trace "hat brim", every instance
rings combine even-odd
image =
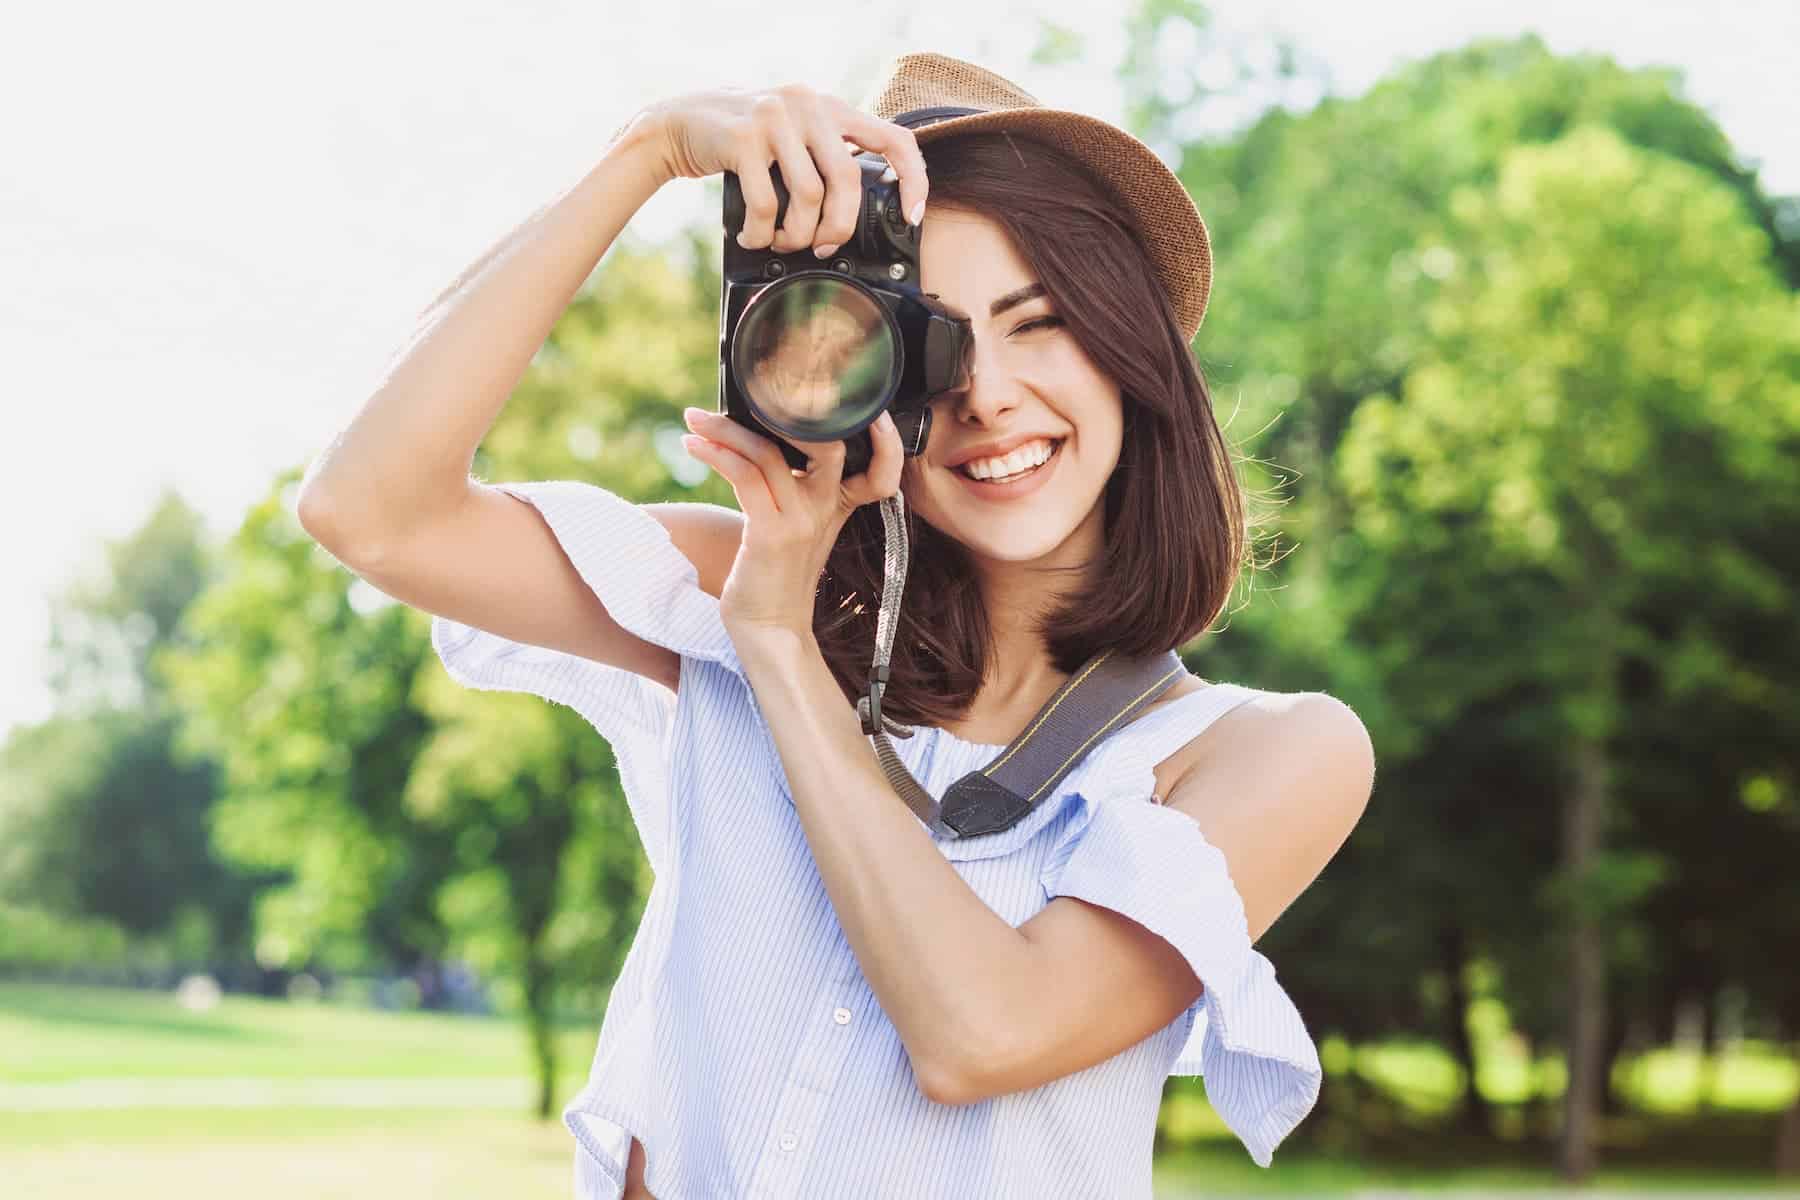
[[[946,119],[913,131],[920,146],[950,137],[983,132],[1012,132],[1055,146],[1083,163],[1103,186],[1113,193],[1130,214],[1167,294],[1178,326],[1190,342],[1202,324],[1212,283],[1212,258],[1208,231],[1188,192],[1177,177],[1148,146],[1120,128],[1082,113],[1034,106],[996,110]]]

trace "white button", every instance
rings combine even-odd
[[[779,1141],[780,1146],[783,1151],[792,1151],[797,1145],[797,1138],[791,1134],[783,1134]]]
[[[840,1025],[844,1025],[848,1024],[851,1018],[851,1014],[849,1010],[840,1006],[834,1012],[833,1017],[836,1023]]]

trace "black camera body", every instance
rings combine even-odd
[[[948,312],[918,284],[920,232],[902,214],[899,187],[883,157],[864,152],[855,156],[862,173],[861,201],[854,235],[823,261],[808,247],[789,252],[743,248],[735,241],[744,224],[745,206],[737,174],[724,172],[724,248],[721,310],[719,411],[777,443],[790,466],[803,470],[810,460],[787,439],[846,442],[845,478],[864,471],[870,461],[872,442],[866,430],[884,411],[890,411],[908,455],[922,454],[929,436],[932,396],[967,381],[969,322]],[[770,169],[777,199],[776,226],[785,216],[790,198],[777,167]]]

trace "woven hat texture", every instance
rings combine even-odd
[[[1150,148],[1126,131],[1086,114],[1047,107],[1018,85],[980,66],[936,53],[920,52],[896,56],[863,105],[864,110],[885,121],[913,110],[944,106],[982,109],[981,113],[945,118],[914,130],[919,145],[966,133],[1006,131],[1055,146],[1083,163],[1102,185],[1112,190],[1130,215],[1154,265],[1185,339],[1192,340],[1202,323],[1212,284],[1212,255],[1207,228],[1183,185]]]

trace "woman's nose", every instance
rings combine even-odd
[[[985,355],[978,343],[971,348],[967,365],[968,381],[964,386],[948,393],[952,403],[952,411],[961,421],[979,417],[980,423],[987,424],[1014,406],[1006,373],[991,362],[984,369],[982,361]]]

